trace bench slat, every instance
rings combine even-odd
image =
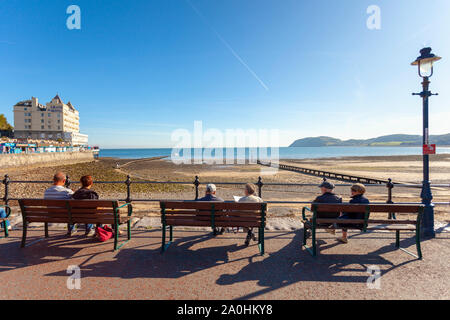
[[[316,223],[326,223],[351,224],[364,224],[364,220],[362,219],[323,219],[319,218],[315,220],[318,222]],[[373,219],[369,219],[367,224],[393,224],[391,225],[400,224],[408,224],[415,225],[417,222],[414,220],[393,220]]]
[[[260,210],[265,203],[247,203],[225,202],[213,202],[191,201],[185,201],[187,202],[179,201],[161,201],[160,203],[161,209],[164,204],[166,210],[169,209],[192,209],[207,210],[211,210],[213,204],[215,209],[216,210]]]
[[[208,216],[211,216],[211,211],[199,211],[193,210],[189,211],[183,210],[166,210],[165,212],[166,216],[170,216],[175,214],[186,215]],[[237,216],[260,216],[261,214],[260,212],[250,211],[215,211],[214,214],[216,216],[224,216],[228,215]]]
[[[391,204],[368,204],[370,212],[382,212],[388,213],[392,212],[397,213],[418,213],[421,208],[423,208],[423,205],[413,205]],[[316,207],[318,212],[360,212],[364,213],[367,205],[361,204],[326,204],[312,203]]]

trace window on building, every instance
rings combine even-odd
[[[44,113],[41,113],[41,117],[44,117]]]
[[[42,124],[41,129],[44,129],[44,126]]]
[[[45,120],[41,119],[41,123],[44,123],[44,121]]]
[[[51,113],[48,113],[48,116],[51,117]]]

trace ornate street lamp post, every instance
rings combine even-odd
[[[430,147],[429,136],[428,101],[430,96],[438,94],[432,94],[429,90],[429,86],[430,82],[429,79],[433,74],[433,63],[441,59],[441,58],[431,53],[432,49],[430,48],[423,48],[420,52],[421,55],[411,64],[418,67],[419,76],[423,78],[422,86],[424,90],[420,93],[413,93],[413,95],[418,95],[422,97],[423,101],[423,150],[424,148],[423,157],[423,179],[421,195],[422,202],[425,206],[422,227],[424,237],[431,238],[435,237],[434,226],[434,206],[432,202],[433,197],[431,192],[429,174],[429,153],[425,151]]]

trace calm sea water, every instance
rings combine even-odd
[[[422,155],[422,147],[283,147],[279,149],[279,159],[296,159],[319,158],[345,157],[352,156],[379,156],[402,155]],[[171,157],[172,149],[168,148],[153,149],[100,149],[100,157],[112,157],[126,159],[133,159],[154,157],[161,156]],[[437,154],[450,154],[450,147],[437,147]],[[248,158],[249,154],[248,147],[245,151],[245,157]],[[234,150],[235,158],[239,151]],[[270,157],[270,147],[268,151]],[[191,155],[194,155],[194,151],[192,151]],[[227,153],[223,151],[224,156]]]

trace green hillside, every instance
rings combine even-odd
[[[310,137],[297,140],[290,145],[290,147],[311,147],[334,146],[422,146],[422,137],[419,135],[393,134],[395,135],[388,135],[370,139],[358,139],[342,140],[330,137]],[[439,135],[430,135],[430,143],[440,145],[450,145],[450,132],[449,134]]]

